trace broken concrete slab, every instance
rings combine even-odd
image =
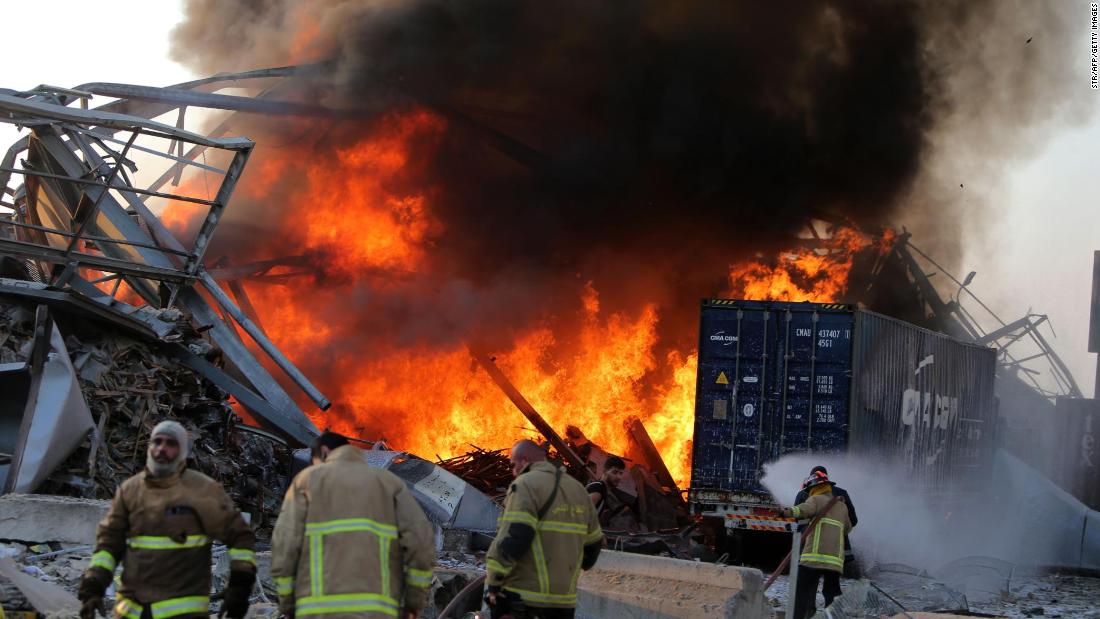
[[[76,597],[58,585],[40,580],[20,570],[10,558],[0,559],[0,576],[7,580],[19,590],[30,604],[41,615],[53,617],[77,617],[81,606]]]
[[[94,544],[97,526],[109,508],[110,501],[43,495],[10,494],[0,496],[0,539],[30,543],[58,542],[64,544]]]
[[[613,617],[631,617],[635,619],[663,619],[685,617],[719,617],[729,619],[757,619],[766,615],[763,591],[763,574],[757,569],[632,554],[605,550],[594,567],[581,575],[578,584],[577,618]]]

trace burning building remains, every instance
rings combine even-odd
[[[291,0],[229,3],[192,1],[172,38],[177,57],[210,77],[165,88],[107,83],[0,92],[0,120],[26,128],[0,164],[0,369],[29,396],[4,405],[6,490],[43,490],[104,497],[140,463],[133,451],[157,419],[182,418],[200,438],[196,465],[223,481],[261,520],[272,516],[293,464],[290,452],[326,428],[437,463],[491,497],[508,485],[498,450],[525,436],[548,442],[574,475],[585,480],[609,453],[639,465],[623,489],[646,506],[629,527],[651,531],[686,525],[682,496],[689,489],[696,396],[699,297],[856,305],[998,350],[998,391],[1018,392],[1053,410],[1052,396],[1083,396],[1040,332],[1041,315],[1013,321],[969,313],[966,285],[915,246],[904,221],[951,262],[958,254],[960,213],[948,199],[934,217],[923,217],[942,190],[927,170],[952,113],[1001,113],[994,103],[957,99],[960,72],[943,64],[955,54],[979,54],[964,36],[983,19],[1004,19],[992,2],[940,7],[827,3],[815,7],[569,3],[340,2],[319,7]],[[49,355],[72,360],[59,382],[80,393],[84,408],[35,400]],[[32,459],[36,426],[74,418],[73,431],[49,444],[72,456],[63,464]],[[1003,104],[1027,116],[1052,90]],[[1027,431],[1023,414],[1009,410],[1008,440]],[[1057,30],[1061,17],[1036,10],[1033,17]]]

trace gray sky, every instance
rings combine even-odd
[[[1009,322],[1029,311],[1049,314],[1057,338],[1052,341],[1086,394],[1091,396],[1096,360],[1086,349],[1093,250],[1100,249],[1100,210],[1096,201],[1100,182],[1100,119],[1094,112],[1077,125],[1044,128],[1027,153],[1017,153],[990,177],[975,183],[978,187],[997,187],[976,199],[988,205],[976,222],[963,222],[968,240],[960,265],[960,277],[970,270],[979,272],[971,288]],[[115,0],[108,10],[89,10],[89,4],[73,0],[40,0],[5,3],[2,10],[5,23],[15,24],[47,21],[53,39],[75,42],[69,46],[42,47],[33,27],[8,28],[0,39],[0,55],[11,60],[0,74],[0,87],[26,89],[42,83],[70,87],[93,80],[166,85],[196,77],[168,58],[168,31],[181,18],[179,1]],[[74,41],[91,30],[106,33],[120,32],[124,27],[129,41],[123,54],[107,44],[90,52]],[[1080,87],[1072,92],[1093,112],[1100,103],[1100,91],[1088,88],[1087,28],[1082,27]],[[0,124],[0,146],[6,147],[18,137],[13,127]],[[1086,19],[1086,3],[1082,3],[1082,20]],[[931,245],[916,237],[917,246]],[[123,23],[117,15],[131,16]],[[79,19],[66,19],[66,15],[79,15]]]
[[[1097,356],[1086,352],[1094,250],[1100,250],[1100,156],[1100,119],[1095,114],[1089,124],[1057,131],[1032,156],[1012,163],[1005,169],[1002,192],[1004,202],[991,206],[989,224],[968,232],[981,240],[968,247],[959,276],[970,270],[979,272],[971,288],[1009,322],[1029,311],[1049,315],[1057,339],[1051,342],[1073,372],[1086,396],[1092,396]],[[1083,73],[1080,95],[1100,106],[1100,91],[1089,90]],[[1044,337],[1050,338],[1051,330],[1043,328]]]

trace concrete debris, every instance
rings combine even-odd
[[[1018,570],[1013,574],[1008,592],[996,599],[970,602],[970,612],[1004,617],[1019,618],[1040,615],[1035,609],[1040,609],[1044,617],[1100,619],[1100,580],[1093,576],[1052,573],[1042,573],[1030,570]]]
[[[666,619],[680,617],[710,617],[756,619],[764,616],[763,574],[758,569],[718,565],[660,557],[648,557],[612,551],[604,551],[593,568],[581,574],[578,584],[577,618],[631,617],[637,619]]]
[[[94,543],[98,523],[106,514],[109,507],[109,501],[45,495],[10,494],[0,496],[0,540],[17,541],[31,544],[48,542],[85,545]]]
[[[17,610],[33,610],[44,615],[56,617],[75,617],[79,614],[80,603],[74,595],[59,585],[45,581],[19,569],[11,558],[2,558],[0,562],[0,579],[5,580],[7,585],[16,588],[22,596],[20,600],[26,607]]]

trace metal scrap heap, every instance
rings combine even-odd
[[[35,490],[42,493],[110,499],[119,484],[145,466],[145,449],[151,428],[166,417],[184,423],[195,439],[194,467],[223,483],[242,510],[253,513],[254,522],[263,523],[274,519],[281,497],[269,489],[283,487],[287,481],[289,456],[285,443],[273,437],[259,435],[240,429],[240,418],[234,411],[227,392],[147,341],[89,321],[78,315],[58,315],[64,344],[95,428],[90,439],[82,442]],[[27,363],[34,343],[35,314],[28,306],[0,297],[0,362],[9,366]],[[206,354],[216,357],[218,353],[195,338],[187,346],[210,351]],[[175,332],[176,336],[191,329],[183,322]]]

